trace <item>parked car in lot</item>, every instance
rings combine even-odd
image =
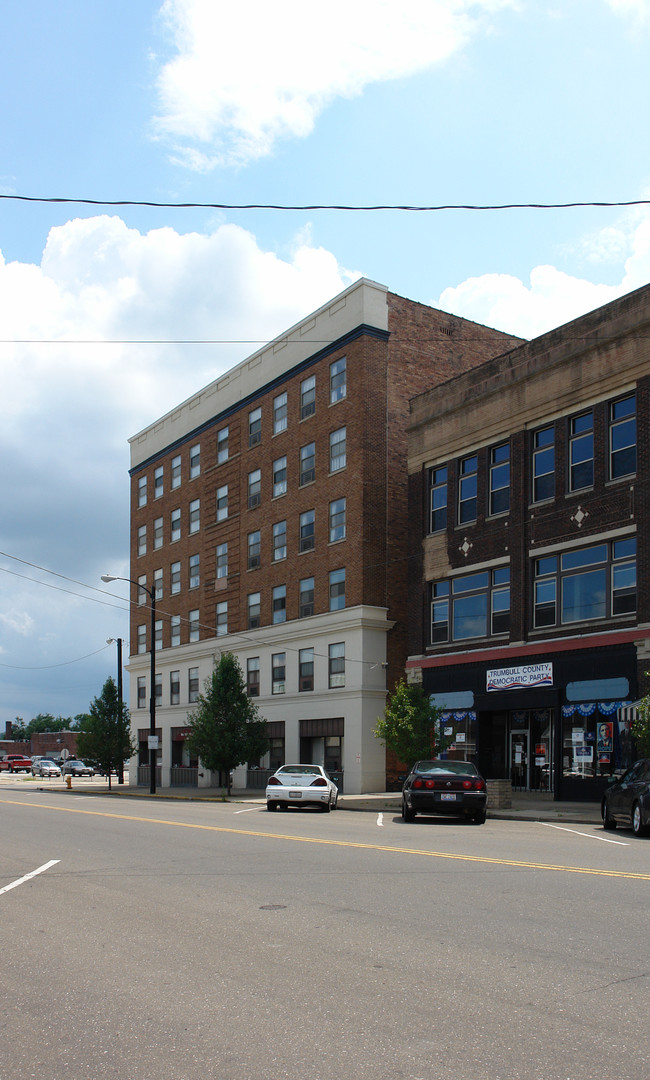
[[[336,809],[338,798],[338,788],[321,765],[310,764],[289,764],[281,767],[269,778],[266,789],[267,811],[274,811],[279,808],[285,810],[290,806],[318,806],[325,812]]]
[[[650,827],[650,759],[640,759],[619,778],[612,781],[603,794],[601,805],[602,820],[604,829],[614,829],[619,825],[632,828],[637,836],[645,835]]]
[[[0,760],[0,771],[5,771],[11,773],[16,773],[21,771],[30,772],[32,764],[31,758],[21,755],[7,755],[4,759]]]
[[[40,758],[32,763],[31,771],[33,776],[61,777],[61,768],[50,759]]]
[[[471,819],[479,825],[486,821],[487,789],[485,781],[474,764],[468,761],[446,760],[422,760],[415,763],[405,780],[402,791],[402,819],[407,822],[412,822],[417,814],[453,816]]]
[[[92,777],[94,774],[94,768],[77,759],[68,759],[65,763],[63,769],[63,775],[80,776],[88,776]]]

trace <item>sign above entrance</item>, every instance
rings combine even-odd
[[[486,691],[500,691],[514,689],[537,687],[551,687],[553,683],[553,666],[552,662],[520,666],[518,667],[487,670],[486,675]]]

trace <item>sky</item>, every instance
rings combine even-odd
[[[528,339],[549,330],[650,281],[650,206],[450,210],[267,209],[272,207],[454,206],[547,203],[641,202],[650,199],[648,119],[650,0],[412,0],[406,8],[381,0],[330,0],[326,7],[289,0],[228,6],[206,0],[117,0],[93,5],[75,0],[25,0],[5,7],[0,45],[0,486],[0,735],[9,720],[84,713],[118,663],[114,638],[128,639],[127,584],[101,584],[102,573],[128,576],[129,437],[364,275],[397,293]],[[168,207],[108,204],[171,203]],[[180,204],[220,204],[221,210]]]

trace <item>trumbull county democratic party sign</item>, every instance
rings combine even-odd
[[[553,683],[553,664],[549,662],[521,666],[517,667],[488,670],[486,674],[486,691],[500,691],[514,689],[536,687],[551,687]]]

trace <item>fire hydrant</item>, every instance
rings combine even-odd
[[[65,778],[66,784],[68,789],[70,790],[71,788],[71,783],[72,779],[71,775],[67,775]]]

